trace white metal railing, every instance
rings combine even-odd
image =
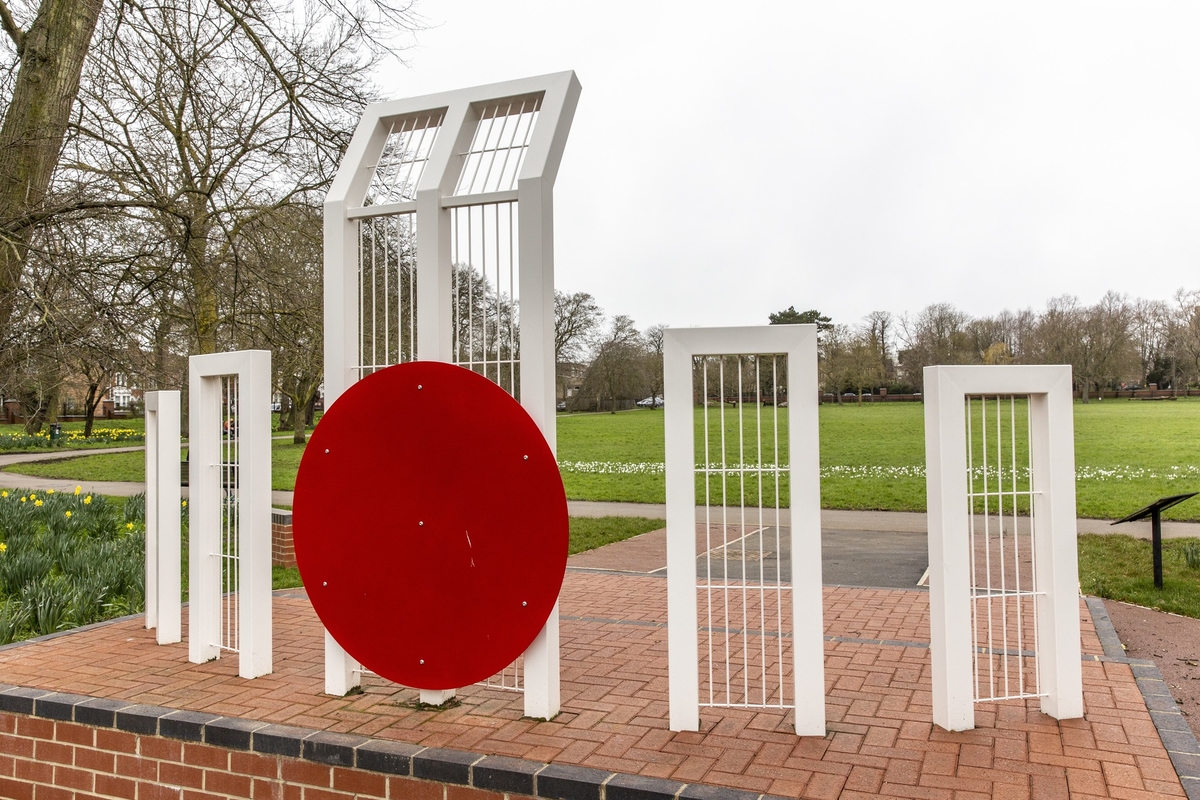
[[[359,378],[385,367],[414,360],[417,352],[417,294],[415,213],[384,215],[361,219],[358,223],[360,235],[358,274],[358,325],[359,359],[354,368]]]
[[[415,200],[416,190],[428,161],[444,118],[444,109],[394,119],[389,123],[386,141],[374,167],[372,178],[363,206],[378,206]]]
[[[781,446],[780,429],[784,424],[780,411],[779,382],[786,370],[786,355],[695,356],[694,365],[700,396],[704,399],[701,424],[702,435],[696,443],[697,472],[704,484],[703,495],[705,550],[701,557],[698,599],[702,612],[701,658],[701,706],[788,707],[794,705],[785,678],[793,668],[782,644],[790,632],[790,572],[785,579],[786,559],[780,527],[766,523],[778,519],[780,509],[788,506],[784,497],[790,472],[786,451],[786,430]]]
[[[241,517],[239,503],[239,444],[240,430],[238,412],[240,404],[238,375],[220,376],[222,433],[219,461],[216,465],[219,471],[222,500],[220,551],[216,554],[221,561],[222,605],[220,633],[217,645],[220,649],[231,652],[240,652],[240,543]]]
[[[542,93],[536,95],[493,102],[483,108],[469,148],[463,155],[463,163],[454,195],[479,194],[516,189],[518,179],[542,103]]]
[[[518,223],[516,201],[457,207],[451,210],[451,260],[454,265],[452,293],[452,362],[486,376],[519,400],[519,264],[516,233]]]
[[[1045,593],[1037,590],[1037,562],[1033,539],[1035,506],[1028,396],[965,396],[968,485],[972,629],[975,644],[973,664],[974,697],[977,702],[1038,697],[1037,649],[1039,640],[1036,604]]]

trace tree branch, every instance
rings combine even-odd
[[[20,28],[12,14],[10,9],[4,0],[0,0],[0,23],[5,31],[13,41],[17,50],[19,56],[22,52],[25,39],[25,32]]]

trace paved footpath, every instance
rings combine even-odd
[[[927,531],[927,514],[907,512],[835,510],[824,509],[822,513],[822,530],[923,533]],[[140,482],[82,481],[43,478],[12,472],[0,471],[0,487],[44,491],[48,490],[73,492],[76,486],[82,486],[82,491],[113,496],[131,496],[145,491],[145,484]],[[639,516],[654,519],[666,519],[666,504],[652,504],[569,500],[568,504],[569,514],[580,517]],[[55,460],[95,454],[137,451],[144,447],[124,447],[99,450],[58,451],[50,453],[21,453],[0,455],[0,468],[24,462]],[[1077,532],[1099,534],[1124,533],[1143,538],[1150,538],[1150,524],[1148,520],[1113,527],[1108,520],[1078,519]],[[1168,521],[1163,523],[1163,538],[1200,537],[1200,524]],[[747,509],[747,523],[775,527],[777,522],[773,509],[764,509],[760,516],[758,509]],[[272,504],[289,507],[293,505],[293,493],[289,491],[272,491]],[[699,506],[696,510],[698,522],[705,521],[705,509]]]

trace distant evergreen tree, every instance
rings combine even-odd
[[[778,324],[816,324],[819,331],[827,331],[833,327],[831,318],[821,314],[816,308],[803,312],[797,312],[792,305],[785,310],[769,314],[769,323],[773,325]]]

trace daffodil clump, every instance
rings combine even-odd
[[[89,494],[79,486],[71,493],[48,491],[0,490],[0,644],[50,633],[140,611],[144,608],[145,497],[129,498],[123,509],[103,496]]]
[[[115,446],[140,444],[144,442],[145,436],[143,431],[126,428],[114,428],[94,427],[90,436],[84,436],[82,430],[65,430],[56,441],[52,442],[48,429],[31,434],[21,433],[12,433],[0,434],[0,450],[26,450],[34,448],[47,448],[54,446],[68,448],[85,446],[106,445]]]

